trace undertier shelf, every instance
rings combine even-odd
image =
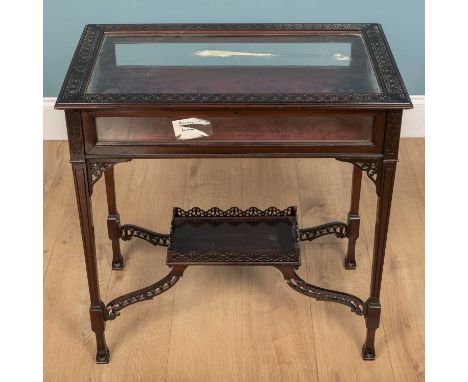
[[[273,207],[263,210],[254,207],[244,210],[234,207],[227,210],[222,210],[216,207],[206,210],[195,207],[186,211],[176,207],[173,211],[170,235],[158,233],[135,225],[128,224],[120,227],[120,238],[125,241],[137,237],[154,245],[168,247],[167,256],[167,264],[171,269],[168,275],[152,284],[114,299],[106,305],[105,320],[114,320],[122,309],[138,302],[150,300],[172,288],[182,276],[186,268],[191,265],[268,265],[276,267],[282,274],[288,285],[297,292],[320,301],[329,301],[348,306],[352,312],[362,316],[367,314],[367,304],[358,297],[347,293],[319,287],[308,283],[299,277],[295,271],[300,265],[299,241],[311,241],[326,235],[334,235],[340,238],[349,237],[349,226],[341,222],[332,222],[309,228],[298,229],[297,214],[296,207],[289,207],[283,210]]]
[[[244,210],[233,208],[224,211],[215,207],[206,211],[196,208],[185,211],[179,208],[174,208],[173,213],[170,237],[170,243],[167,256],[167,265],[171,266],[178,265],[287,265],[300,266],[299,236],[296,211],[296,207],[290,207],[284,210],[280,210],[274,207],[263,210],[254,207]]]

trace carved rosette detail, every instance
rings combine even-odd
[[[311,241],[323,236],[331,234],[335,234],[336,238],[345,238],[349,236],[349,228],[347,224],[340,222],[333,222],[314,227],[302,229],[299,229],[299,237],[301,241]]]
[[[391,55],[381,27],[375,24],[350,24],[346,23],[336,24],[288,23],[284,24],[175,24],[97,25],[88,25],[83,33],[78,47],[58,98],[58,103],[89,103],[110,104],[119,103],[134,104],[157,103],[321,103],[334,104],[397,103],[407,103],[411,102]],[[104,32],[112,32],[121,30],[129,31],[136,30],[153,32],[176,30],[191,32],[216,31],[292,31],[352,31],[361,32],[367,43],[371,48],[369,52],[370,58],[375,66],[379,68],[377,76],[383,91],[379,93],[361,94],[352,94],[338,93],[334,94],[318,93],[249,93],[190,94],[176,93],[144,94],[86,94],[86,84],[100,45]]]
[[[163,234],[155,232],[149,230],[135,225],[131,225],[127,224],[120,227],[120,238],[125,241],[131,240],[132,237],[136,237],[146,241],[156,246],[161,246],[168,247],[170,244],[170,238],[168,234]]]

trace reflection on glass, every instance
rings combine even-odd
[[[117,93],[126,94],[193,93],[207,94],[282,93],[380,93],[380,89],[362,37],[359,33],[347,34],[326,34],[262,36],[176,35],[111,35],[105,36],[92,73],[87,92],[101,94]]]
[[[116,66],[123,66],[263,66],[349,66],[351,59],[351,43],[332,43],[301,43],[297,44],[285,43],[182,43],[173,44],[167,43],[162,44],[150,43],[127,44],[123,43],[115,44]]]
[[[233,118],[229,116],[211,116],[192,118],[188,115],[183,119],[175,119],[171,117],[95,117],[97,138],[99,142],[177,142],[181,140],[179,136],[182,126],[194,126],[201,134],[195,135],[188,131],[183,139],[188,139],[194,142],[242,142],[310,141],[344,141],[360,143],[371,142],[374,122],[374,116],[348,115],[344,118],[319,115],[307,116],[237,116]],[[192,125],[188,124],[184,121],[197,121]]]

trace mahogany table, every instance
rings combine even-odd
[[[267,265],[277,267],[293,290],[315,299],[343,304],[356,314],[365,318],[367,333],[362,350],[363,360],[375,359],[374,339],[381,315],[380,291],[394,179],[397,161],[402,111],[412,106],[380,24],[160,24],[156,25],[86,25],[56,103],[56,108],[65,110],[70,152],[79,213],[91,304],[90,309],[91,326],[97,341],[96,363],[109,363],[109,352],[105,339],[106,322],[114,320],[124,308],[138,302],[148,300],[172,288],[189,265]],[[226,211],[215,207],[205,211],[195,207],[187,211],[174,207],[170,234],[163,234],[130,224],[121,225],[116,203],[113,165],[133,159],[176,158],[181,157],[288,157],[333,158],[353,164],[351,203],[347,222],[331,222],[315,227],[299,229],[295,207],[242,210],[234,206]],[[375,183],[378,202],[369,297],[365,300],[353,295],[312,285],[301,279],[295,271],[300,265],[300,241],[310,241],[329,234],[348,239],[348,248],[344,263],[346,269],[356,269],[355,246],[359,233],[359,205],[362,171]],[[151,285],[104,303],[100,298],[91,198],[93,186],[104,173],[109,214],[107,222],[113,253],[112,268],[120,271],[124,266],[119,241],[137,237],[154,245],[168,247],[167,261],[170,271],[167,276]]]

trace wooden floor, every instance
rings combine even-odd
[[[377,359],[373,362],[362,362],[360,352],[365,334],[364,320],[341,305],[315,301],[291,290],[276,269],[268,267],[189,267],[178,285],[154,300],[137,304],[122,311],[121,316],[106,325],[107,341],[111,351],[111,362],[107,365],[95,365],[95,340],[90,328],[88,311],[89,299],[73,185],[66,142],[49,141],[44,143],[44,374],[46,381],[396,381],[420,381],[424,378],[424,141],[420,139],[404,139],[401,144],[382,288],[382,320],[376,339]],[[175,159],[169,160],[140,160],[116,165],[117,196],[122,223],[132,223],[163,232],[168,232],[172,207],[241,207],[298,206],[301,227],[337,220],[346,221],[350,193],[352,165],[328,159]],[[368,296],[376,200],[374,184],[364,175],[361,204],[361,233],[357,248],[358,270],[346,271],[342,265],[347,241],[328,236],[302,245],[302,265],[299,271],[301,277],[313,284],[356,294],[364,299]],[[165,248],[157,248],[138,240],[121,243],[126,265],[125,271],[111,271],[111,245],[107,237],[105,191],[102,179],[95,187],[93,203],[101,291],[103,302],[151,283],[166,275]]]

